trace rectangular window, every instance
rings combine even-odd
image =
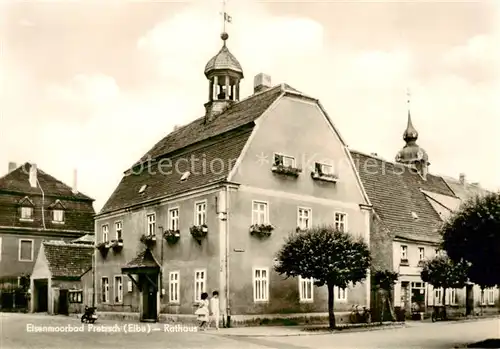
[[[18,254],[18,260],[20,261],[24,261],[29,262],[33,261],[33,252],[34,254],[33,247],[34,242],[33,240],[25,239],[19,239]]]
[[[418,255],[419,261],[423,261],[425,258],[425,249],[423,247],[419,247],[418,250]]]
[[[156,218],[154,213],[152,214],[148,214],[147,217],[147,235],[150,236],[155,235],[156,229],[155,230],[156,224]]]
[[[123,280],[122,276],[115,276],[114,290],[115,302],[116,303],[122,303],[123,301]]]
[[[178,303],[180,302],[180,298],[179,293],[180,293],[179,276],[180,273],[177,271],[173,272],[169,272],[169,302],[172,303]]]
[[[447,300],[447,304],[451,305],[455,305],[458,304],[458,298],[457,289],[453,288],[449,288],[451,289],[447,289],[447,296],[446,294]]]
[[[64,211],[62,210],[56,209],[52,211],[53,215],[53,222],[61,223],[64,222]]]
[[[101,282],[102,301],[104,303],[108,303],[109,301],[109,281],[108,277],[102,277]]]
[[[275,166],[279,166],[290,167],[295,168],[296,166],[295,158],[291,156],[288,156],[280,154],[274,154],[274,164]]]
[[[255,268],[253,274],[253,284],[254,302],[264,301],[268,301],[269,295],[268,297],[269,291],[269,277],[267,268]]]
[[[434,290],[434,305],[442,305],[443,291],[443,289],[441,288],[437,288],[435,289]]]
[[[322,163],[317,162],[316,164],[315,162],[315,172],[320,175],[332,175],[334,174],[334,170],[332,165],[330,165]]]
[[[401,261],[408,261],[408,247],[405,245],[401,245],[400,248],[400,257]]]
[[[206,201],[202,201],[204,202],[199,202],[195,203],[195,225],[200,226],[206,224]]]
[[[303,230],[305,230],[311,228],[311,222],[312,210],[307,208],[300,208],[299,206],[298,211],[298,227]]]
[[[81,290],[70,290],[68,294],[68,301],[71,303],[83,303],[83,291]]]
[[[334,219],[335,229],[339,231],[346,232],[347,230],[347,215],[344,213],[336,212],[334,216]]]
[[[268,224],[268,206],[266,202],[253,201],[252,214],[252,224]]]
[[[336,301],[340,301],[342,302],[347,301],[347,288],[343,288],[335,287],[334,290],[335,299]]]
[[[494,294],[495,289],[494,288],[490,288],[485,290],[488,305],[494,305],[495,303]]]
[[[299,297],[301,302],[308,302],[313,301],[313,287],[314,283],[312,278],[308,279],[305,279],[299,276]]]
[[[197,302],[201,301],[201,294],[206,291],[206,271],[205,269],[201,269],[199,270],[195,270],[194,280],[195,286],[194,290],[195,302]]]
[[[102,242],[108,242],[109,240],[109,228],[107,224],[102,226]]]
[[[24,219],[29,220],[33,219],[33,207],[21,207],[21,219]]]
[[[116,240],[118,240],[122,239],[122,223],[120,220],[119,222],[115,222],[115,226]]]
[[[169,229],[172,230],[179,230],[179,208],[169,209]]]

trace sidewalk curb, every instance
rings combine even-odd
[[[374,331],[378,331],[403,328],[410,327],[406,324],[398,324],[400,325],[384,326],[377,326],[360,328],[350,329],[335,330],[331,331],[326,330],[316,331],[306,331],[302,329],[297,329],[290,333],[284,334],[271,333],[265,334],[237,334],[214,332],[210,332],[206,334],[209,334],[224,337],[250,337],[254,338],[271,337],[282,337],[305,336],[332,335],[346,333],[356,333]],[[265,328],[268,329],[273,327],[271,326]],[[223,329],[219,331],[224,331]]]

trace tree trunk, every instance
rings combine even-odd
[[[391,321],[396,321],[397,319],[393,305],[392,298],[392,290],[390,291],[388,291],[388,296],[386,299],[391,317]]]
[[[382,291],[382,289],[379,293],[380,299],[381,300],[379,303],[381,307],[380,312],[380,324],[382,324],[384,319],[385,310],[386,302],[385,292]]]
[[[329,323],[329,328],[333,330],[333,328],[334,330],[336,325],[335,321],[334,306],[334,285],[329,283],[328,285],[327,283],[328,293],[328,303]]]

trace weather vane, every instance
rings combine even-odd
[[[223,15],[223,33],[226,33],[226,23],[230,23],[232,22],[232,18],[226,11],[227,0],[223,0],[223,10],[221,14]]]

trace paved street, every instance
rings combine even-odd
[[[307,335],[291,328],[270,328],[222,329],[218,332],[168,332],[178,330],[184,330],[188,328],[165,328],[163,324],[152,324],[150,333],[132,333],[145,324],[131,323],[127,324],[113,321],[101,321],[93,328],[85,325],[84,332],[46,333],[29,332],[37,330],[37,326],[49,326],[53,328],[82,328],[79,320],[74,318],[24,314],[13,314],[1,313],[0,348],[5,349],[50,348],[126,348],[157,348],[168,349],[181,348],[256,349],[357,348],[451,348],[471,342],[500,337],[500,320],[496,319],[462,322],[444,323],[410,323],[408,327],[373,331],[329,334],[315,334]],[[98,332],[104,328],[118,332]]]

